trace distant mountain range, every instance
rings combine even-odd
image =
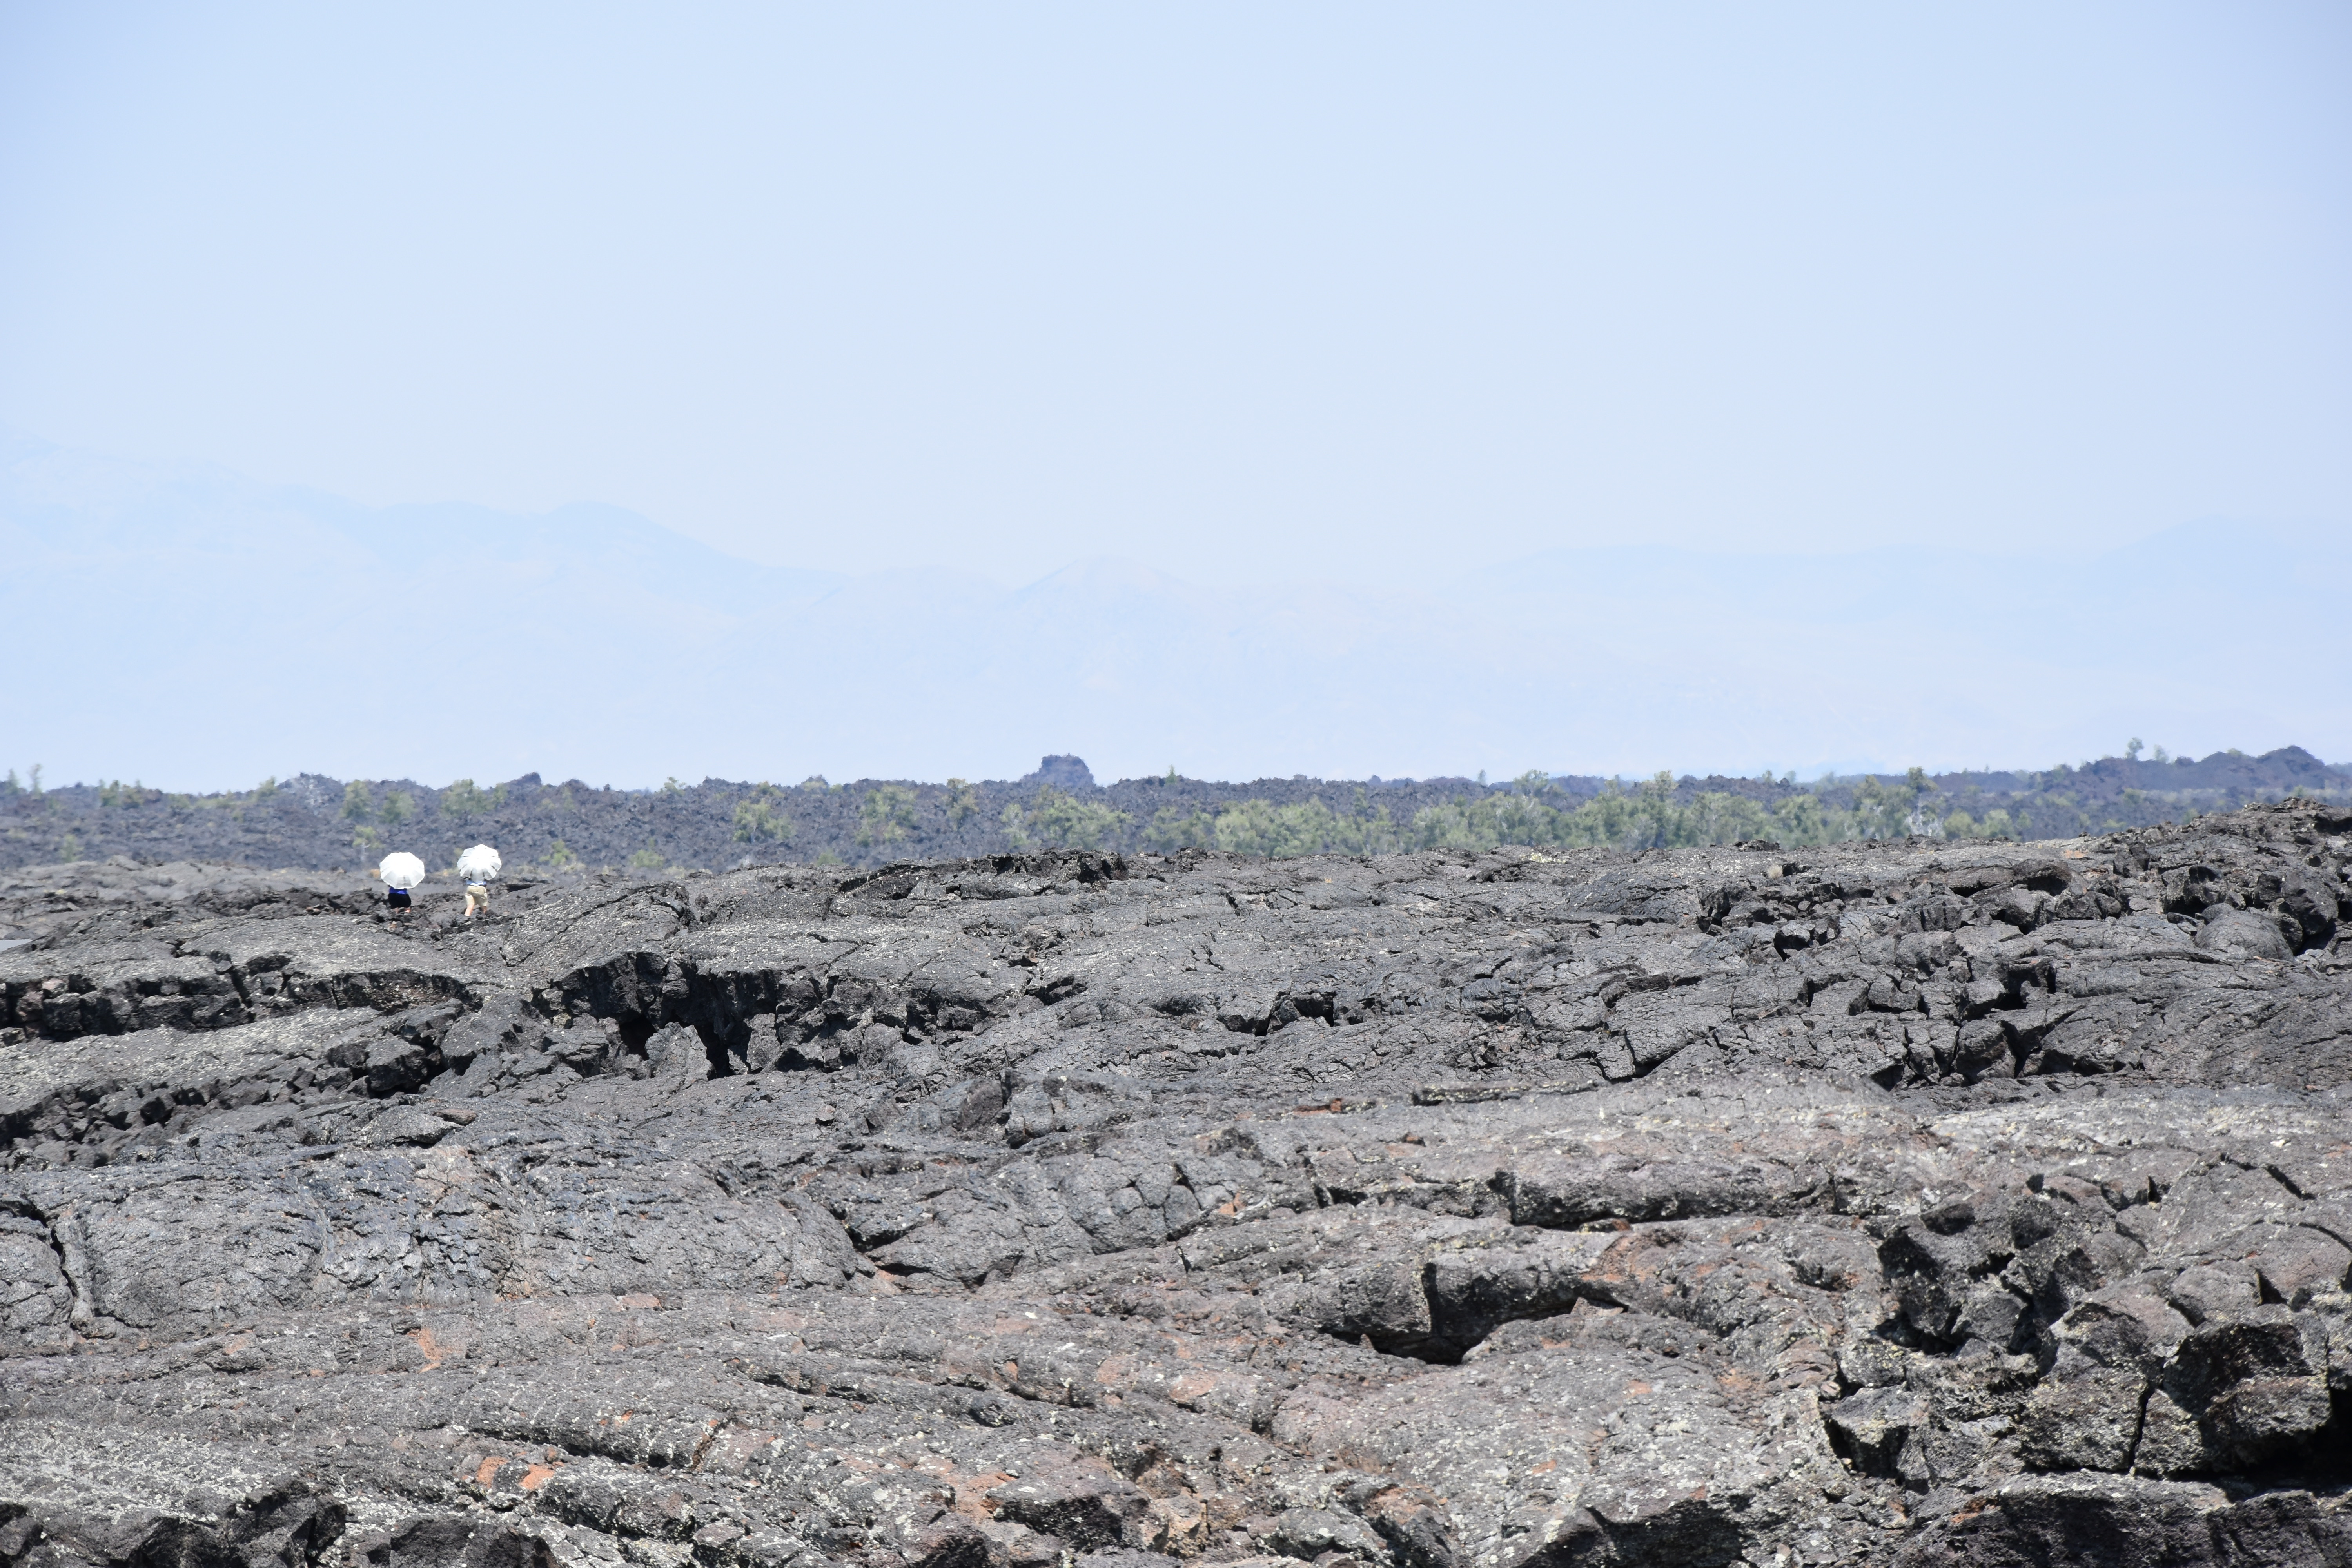
[[[2352,757],[2352,695],[2336,637],[2352,553],[2342,540],[2218,523],[2179,528],[2127,551],[2084,560],[1990,557],[1951,539],[1844,556],[1696,554],[1659,542],[1556,552],[1496,567],[1457,568],[1438,529],[1418,589],[1391,594],[1253,575],[1247,561],[1187,563],[1192,581],[1117,558],[1086,561],[1022,587],[919,568],[855,576],[762,567],[725,556],[623,510],[579,504],[531,518],[457,504],[373,507],[209,469],[103,459],[20,437],[0,441],[0,606],[12,678],[0,684],[0,765],[47,763],[52,783],[105,775],[214,789],[311,766],[339,776],[509,779],[530,770],[635,786],[664,777],[1014,776],[1045,752],[1082,751],[1111,775],[1435,774],[1528,770],[1641,774],[1673,763],[1720,770],[1935,767],[2113,752],[2134,734],[2183,750],[2301,743],[2323,756]]]

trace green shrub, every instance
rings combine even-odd
[[[1058,847],[1099,849],[1105,847],[1107,840],[1122,832],[1131,817],[1100,802],[1087,801],[1047,784],[1040,787],[1032,800],[1022,826],[1045,843]]]
[[[856,842],[863,847],[882,847],[904,840],[917,823],[917,797],[913,790],[901,785],[884,784],[868,790],[860,803]]]
[[[793,833],[793,825],[781,808],[783,792],[765,781],[753,788],[749,796],[736,804],[733,813],[734,838],[740,843],[787,842]]]
[[[1139,835],[1144,847],[1166,853],[1187,847],[1213,848],[1240,854],[1290,858],[1326,853],[1389,854],[1401,847],[1402,837],[1385,806],[1368,811],[1363,791],[1358,790],[1352,814],[1341,815],[1318,798],[1280,806],[1260,797],[1232,804],[1216,812],[1164,807],[1156,813]]]
[[[487,814],[504,805],[507,792],[502,784],[488,792],[478,787],[470,778],[463,778],[456,781],[440,794],[439,805],[442,814],[464,822]]]
[[[1217,844],[1214,815],[1202,811],[1187,812],[1172,805],[1159,809],[1140,833],[1144,847],[1165,853],[1189,847],[1213,847]]]

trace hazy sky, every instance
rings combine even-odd
[[[2001,547],[2103,546],[2207,515],[2346,527],[2352,501],[2352,6],[2131,5],[291,6],[5,5],[0,31],[0,423],[69,445],[150,458],[199,458],[379,503],[453,498],[532,512],[578,499],[614,502],[758,561],[849,570],[939,563],[1018,580],[1103,552],[1193,575],[1375,580],[1612,537],[1815,550],[1958,535]]]

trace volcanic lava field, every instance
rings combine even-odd
[[[446,889],[396,915],[362,877],[116,858],[0,876],[0,1563],[859,1564],[873,1568],[1560,1567],[1580,1564],[2341,1563],[2352,1559],[2352,901],[2344,808],[2291,801],[2093,838],[1303,858],[1047,851],[889,866],[526,878],[467,923]]]

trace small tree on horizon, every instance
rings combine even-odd
[[[736,805],[733,814],[734,838],[740,842],[782,842],[790,839],[794,830],[792,821],[780,807],[784,793],[770,783],[763,782],[754,787],[750,795]]]
[[[866,794],[859,805],[859,823],[855,840],[863,847],[883,847],[906,839],[918,822],[917,797],[914,791],[902,785],[887,784],[876,786]]]
[[[488,791],[482,790],[469,778],[460,778],[441,793],[438,805],[442,814],[465,822],[487,814],[504,804],[505,793],[503,784]]]

